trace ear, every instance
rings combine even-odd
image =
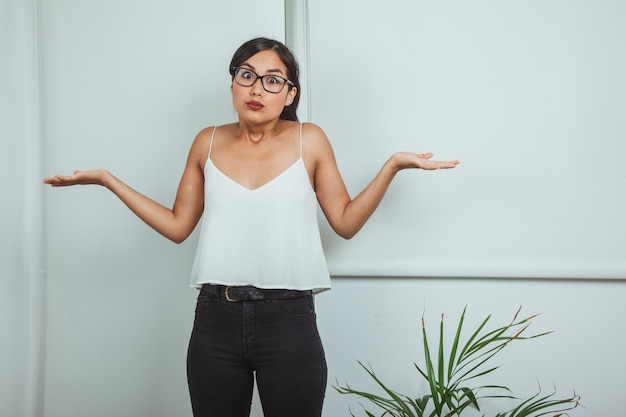
[[[286,97],[285,103],[285,107],[286,107],[292,104],[298,92],[296,87],[291,87]]]

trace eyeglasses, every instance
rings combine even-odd
[[[234,79],[236,83],[242,86],[249,87],[256,83],[257,79],[261,79],[262,87],[268,92],[273,93],[277,93],[281,92],[286,84],[294,86],[293,82],[280,76],[272,75],[266,75],[260,76],[250,69],[238,67],[233,67],[234,75]]]

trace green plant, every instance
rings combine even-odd
[[[424,317],[422,317],[422,332],[425,364],[421,367],[414,363],[419,374],[427,381],[429,390],[427,394],[417,398],[397,392],[389,388],[377,377],[372,368],[358,361],[361,366],[383,391],[383,395],[352,389],[349,385],[333,387],[341,394],[353,394],[365,399],[380,409],[380,417],[447,417],[460,416],[463,411],[469,408],[480,411],[481,401],[485,399],[502,398],[520,402],[508,411],[499,413],[494,417],[537,417],[550,414],[554,417],[563,416],[565,412],[579,406],[579,396],[575,394],[562,399],[554,398],[556,392],[542,396],[540,387],[537,394],[525,400],[516,399],[507,387],[502,385],[474,385],[470,383],[494,372],[499,367],[491,365],[490,360],[513,341],[533,339],[547,334],[550,332],[524,336],[535,315],[519,320],[520,307],[509,324],[492,330],[485,330],[491,316],[487,316],[478,327],[465,342],[461,341],[464,320],[467,307],[465,308],[459,320],[454,338],[447,356],[444,345],[444,319],[443,314],[439,328],[439,341],[435,361],[429,346]],[[369,417],[377,417],[364,406],[364,413]]]

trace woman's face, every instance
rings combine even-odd
[[[234,106],[241,120],[247,120],[261,122],[279,118],[285,106],[290,105],[297,93],[296,88],[285,85],[281,92],[276,93],[268,92],[264,88],[259,77],[252,86],[247,87],[239,84],[233,80],[231,86]],[[252,72],[260,76],[268,76],[263,80],[267,83],[272,76],[281,77],[288,80],[287,69],[277,53],[272,50],[265,50],[257,53],[242,63],[239,68],[250,71],[249,76]]]

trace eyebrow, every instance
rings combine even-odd
[[[283,75],[284,75],[283,71],[279,69],[270,69],[265,73],[277,73]],[[252,70],[256,72],[257,71],[255,67],[252,65],[248,63],[245,62],[240,65],[249,67]]]

